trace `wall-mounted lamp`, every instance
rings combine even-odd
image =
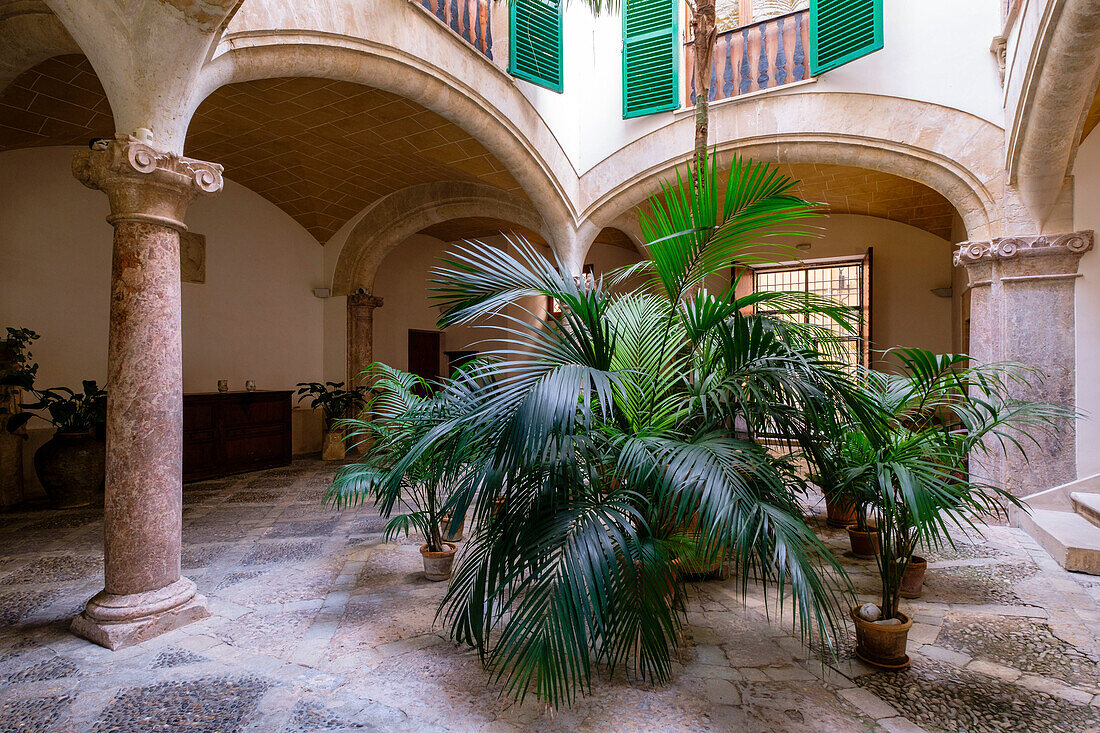
[[[809,251],[812,245],[808,242],[803,242],[805,243],[800,243],[795,245],[796,249],[803,251]]]
[[[331,297],[331,290],[328,288],[314,288],[312,291],[315,297],[319,298],[324,299]]]
[[[953,286],[946,286],[948,287],[943,287],[931,289],[931,293],[938,297],[943,298],[951,298],[953,295]]]

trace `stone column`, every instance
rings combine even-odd
[[[359,292],[347,296],[347,379],[349,387],[361,383],[360,373],[373,362],[373,311],[384,304],[382,298]]]
[[[84,185],[107,193],[112,210],[108,220],[114,227],[107,388],[107,464],[105,510],[105,589],[91,599],[72,625],[73,632],[111,649],[135,644],[208,615],[206,604],[191,580],[181,577],[182,441],[182,366],[179,240],[184,212],[196,194],[214,194],[222,188],[222,166],[163,153],[132,137],[118,136],[104,149],[77,152],[72,172]]]
[[[1075,318],[1074,291],[1080,257],[1093,246],[1093,231],[1063,234],[1007,237],[985,242],[962,242],[954,256],[955,265],[966,267],[971,297],[970,320],[970,355],[982,363],[1013,361],[1041,370],[1043,377],[1027,388],[1020,387],[1014,397],[1072,408],[1075,404]],[[1075,424],[1066,420],[1057,433],[1035,433],[1039,446],[1022,441],[1028,458],[1010,446],[1007,455],[995,450],[993,458],[972,458],[971,469],[1022,496],[1076,480]]]

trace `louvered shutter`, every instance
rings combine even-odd
[[[678,0],[625,0],[623,14],[623,117],[628,118],[676,109],[679,105],[678,71],[679,67]]]
[[[508,72],[517,77],[558,92],[563,90],[562,13],[564,0],[510,0],[510,29],[511,45]]]
[[[883,16],[883,0],[812,0],[811,5],[811,74],[817,75],[836,68],[881,49],[884,45]]]

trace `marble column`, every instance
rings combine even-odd
[[[118,136],[103,149],[77,152],[72,172],[85,185],[108,194],[114,231],[108,359],[107,462],[105,509],[105,587],[72,623],[72,632],[112,649],[135,644],[208,615],[206,603],[191,580],[181,576],[182,486],[182,372],[180,264],[179,241],[184,211],[196,195],[217,193],[222,187],[222,166],[163,153],[133,137]]]
[[[982,363],[1013,361],[1038,369],[1043,375],[1028,386],[1016,386],[1016,398],[1075,408],[1075,316],[1074,293],[1080,257],[1093,246],[1093,231],[1061,234],[1005,237],[985,242],[965,242],[959,245],[954,258],[955,265],[966,267],[970,297],[970,355]],[[1039,446],[1024,441],[1026,457],[1010,446],[1007,453],[995,449],[992,457],[973,456],[971,469],[1022,496],[1076,480],[1075,424],[1067,419],[1056,433],[1034,432]]]
[[[347,297],[347,379],[349,386],[362,383],[360,373],[373,362],[373,315],[375,308],[383,306],[383,299],[362,292],[352,294]]]

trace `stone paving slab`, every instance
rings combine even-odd
[[[433,616],[446,587],[422,578],[417,538],[383,543],[384,521],[371,506],[336,513],[319,503],[334,467],[302,459],[288,468],[185,486],[184,565],[210,600],[213,616],[135,647],[111,653],[68,634],[68,619],[102,583],[99,511],[20,512],[0,530],[0,731],[265,731],[648,731],[968,731],[1084,731],[1100,725],[1097,662],[1100,658],[1100,581],[1063,572],[1024,534],[1001,526],[952,547],[928,550],[929,576],[924,597],[905,604],[916,622],[910,636],[911,670],[880,672],[852,658],[848,636],[833,650],[802,647],[789,622],[752,587],[743,599],[737,581],[699,583],[691,586],[687,625],[671,682],[655,687],[620,675],[594,680],[592,689],[569,708],[550,712],[531,700],[514,704],[471,652],[448,641]],[[871,598],[878,584],[870,563],[847,554],[845,536],[816,520],[816,528],[842,559],[862,600]]]

